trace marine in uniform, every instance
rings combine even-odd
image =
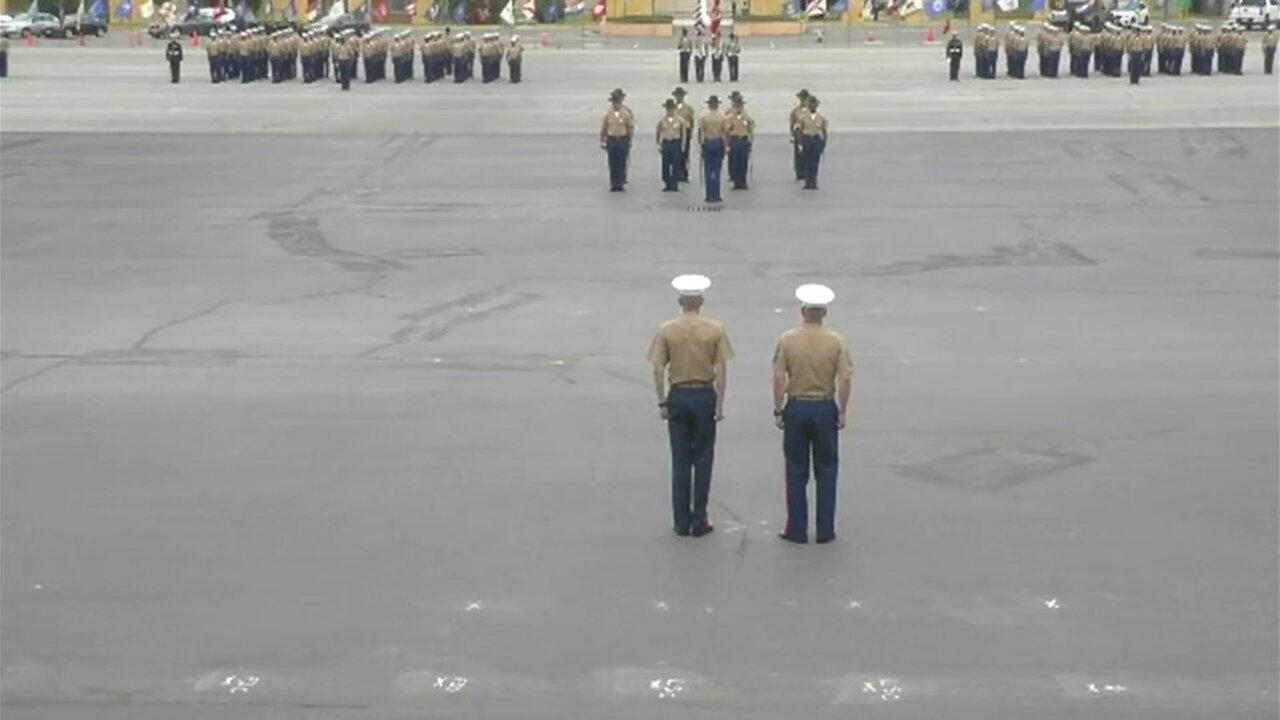
[[[702,275],[682,275],[671,281],[678,294],[683,314],[660,325],[648,352],[661,418],[667,422],[671,450],[673,529],[677,535],[700,537],[714,530],[707,516],[717,424],[723,417],[727,364],[733,357],[733,350],[722,323],[701,316],[704,293],[711,283]]]
[[[717,33],[712,35],[710,47],[712,76],[713,82],[720,82],[723,70],[724,50],[720,35]]]
[[[1037,38],[1037,47],[1039,59],[1039,73],[1041,77],[1057,78],[1062,44],[1062,39],[1057,27],[1049,23],[1044,23],[1043,27]]]
[[[254,59],[254,51],[252,35],[249,31],[245,31],[242,35],[238,44],[238,51],[239,57],[238,62],[240,70],[239,76],[242,84],[246,84],[255,80],[256,69]]]
[[[802,139],[798,132],[798,123],[800,115],[806,111],[806,105],[809,94],[808,89],[802,89],[795,94],[798,100],[797,106],[792,109],[789,115],[788,126],[792,138],[793,152],[793,166],[796,180],[804,180],[803,161],[803,144]]]
[[[221,80],[221,74],[219,66],[220,60],[220,37],[221,33],[216,29],[211,31],[209,39],[206,44],[206,50],[212,84],[218,84]]]
[[[827,140],[827,119],[817,111],[819,100],[811,94],[807,99],[805,111],[800,114],[794,130],[800,137],[804,148],[802,160],[804,171],[805,189],[817,189],[817,177],[821,155],[824,151]]]
[[[963,44],[957,33],[953,32],[950,37],[946,45],[945,51],[949,66],[949,79],[952,81],[958,81],[958,76],[963,54]]]
[[[510,82],[514,84],[521,82],[523,46],[519,41],[519,36],[513,34],[510,38],[509,46],[506,51],[506,56],[508,67]]]
[[[684,123],[684,137],[681,149],[679,181],[684,182],[689,182],[689,161],[691,153],[691,142],[695,121],[693,108],[685,102],[686,92],[682,87],[677,87],[672,94],[676,103],[676,112]]]
[[[688,32],[688,28],[682,28],[680,38],[677,45],[678,59],[679,79],[681,83],[688,83],[689,60],[692,53],[692,42],[689,37]]]
[[[1025,79],[1025,67],[1029,44],[1025,34],[1025,28],[1020,25],[1013,25],[1012,34],[1006,51],[1008,56],[1009,73],[1012,78]]]
[[[1129,34],[1124,40],[1124,49],[1128,55],[1128,65],[1130,84],[1139,84],[1142,73],[1142,41],[1140,33],[1135,32]]]
[[[755,123],[745,109],[745,100],[739,92],[735,90],[730,93],[731,108],[727,115],[728,153],[728,171],[732,190],[748,190],[748,178]]]
[[[334,51],[335,69],[336,80],[340,83],[342,91],[350,91],[351,76],[354,70],[355,62],[354,56],[355,50],[353,39],[349,36],[338,40]]]
[[[1264,74],[1273,74],[1274,62],[1277,45],[1277,35],[1275,29],[1269,24],[1261,40],[1264,63]]]
[[[1176,26],[1172,28],[1172,35],[1169,42],[1170,46],[1169,71],[1171,75],[1180,76],[1184,57],[1186,49],[1186,37],[1184,28],[1180,26]]]
[[[708,106],[698,119],[698,138],[702,155],[705,186],[705,201],[711,203],[721,202],[720,185],[721,172],[725,153],[728,120],[719,108],[719,98],[715,95],[711,95],[706,102]]]
[[[701,29],[698,29],[694,41],[694,54],[695,78],[697,82],[704,82],[706,61],[708,53],[708,42]]]
[[[735,33],[730,33],[729,38],[724,50],[727,59],[729,80],[731,82],[737,82],[739,77],[741,44]]]
[[[7,37],[0,36],[0,78],[7,77],[8,71],[8,60],[10,45],[9,41]]]
[[[663,191],[677,191],[679,187],[681,149],[685,136],[685,123],[676,112],[676,102],[669,97],[663,102],[664,114],[659,120],[656,127],[655,138],[661,158],[661,177],[663,181]]]
[[[843,338],[823,325],[828,306],[834,298],[834,291],[823,285],[801,285],[795,293],[801,304],[802,325],[781,335],[773,357],[773,394],[775,423],[783,431],[786,483],[785,491],[787,516],[780,538],[795,543],[808,543],[808,511],[807,488],[811,467],[816,489],[816,543],[828,543],[835,539],[835,514],[838,468],[838,433],[845,425],[851,386],[852,365],[848,348]]]
[[[171,76],[171,83],[176,84],[180,82],[180,64],[183,58],[183,50],[181,44],[176,38],[172,38],[166,46],[165,57],[169,65]]]
[[[614,90],[609,97],[611,106],[606,112],[602,121],[599,135],[600,145],[607,153],[611,192],[623,192],[626,179],[626,161],[630,140],[635,128],[631,114],[623,107],[622,102],[625,95],[621,90]]]

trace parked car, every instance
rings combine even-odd
[[[74,37],[78,34],[99,37],[106,35],[108,28],[107,22],[103,19],[90,16],[80,16],[78,24],[76,15],[64,17],[62,29],[62,36],[69,39]]]
[[[277,18],[269,18],[255,24],[269,34],[282,30],[292,30],[296,29],[296,24],[285,19]]]
[[[0,17],[0,35],[7,37],[14,37],[21,36],[22,32],[30,27],[30,20],[28,15],[24,13],[14,16],[4,15]]]
[[[1108,21],[1123,27],[1131,27],[1147,25],[1150,19],[1149,11],[1145,3],[1140,0],[1129,0],[1126,2],[1119,4],[1108,13]]]
[[[1067,0],[1060,9],[1052,10],[1049,15],[1049,23],[1064,31],[1069,31],[1078,25],[1086,27],[1096,31],[1100,30],[1103,24],[1103,14],[1099,0]]]
[[[1280,18],[1280,12],[1277,8],[1276,0],[1239,0],[1233,4],[1229,13],[1229,20],[1248,29],[1256,27],[1265,29],[1269,26],[1274,26]]]
[[[213,29],[225,29],[242,30],[250,25],[229,8],[200,8],[191,12],[184,18],[173,25],[169,30],[175,30],[183,36],[188,36],[193,32],[205,36],[209,35]]]
[[[372,28],[365,13],[346,13],[332,17],[325,17],[307,25],[303,30],[308,31],[324,31],[331,35],[335,35],[348,30],[353,30],[360,34],[368,33]]]
[[[34,36],[53,37],[60,37],[62,33],[62,22],[58,17],[49,13],[38,12],[34,13],[21,13],[0,24],[0,33],[7,37],[19,37],[28,32]]]

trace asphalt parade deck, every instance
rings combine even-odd
[[[644,50],[530,51],[523,86],[210,86],[197,55],[171,87],[158,51],[43,46],[16,53],[0,90],[0,221],[3,413],[0,429],[0,677],[5,720],[81,718],[1090,718],[1275,718],[1277,697],[1277,292],[1280,101],[1253,45],[1244,77],[1058,80],[945,81],[941,48],[777,49],[744,59],[743,92],[761,124],[750,189],[709,210],[694,187],[663,195],[649,133],[669,81],[671,53]],[[804,281],[826,281],[839,294],[828,321],[849,338],[857,370],[843,449],[837,543],[794,547],[775,538],[782,515],[780,436],[771,423],[768,364],[777,335],[797,320],[791,289]],[[716,457],[711,536],[693,541],[670,533],[665,430],[656,415],[644,353],[656,322],[677,312],[668,279],[685,271],[711,275],[706,313],[725,321],[737,351]],[[781,121],[798,86],[820,95],[834,131],[815,194],[793,184]],[[640,127],[628,193],[611,195],[594,135],[608,89],[626,87]],[[831,59],[841,73],[813,73]]]

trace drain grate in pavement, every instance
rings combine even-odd
[[[992,448],[953,455],[916,465],[895,466],[895,470],[905,477],[957,487],[986,491],[999,490],[1043,477],[1092,461],[1092,457],[1071,453],[1013,448]]]
[[[718,212],[722,210],[723,206],[718,204],[696,204],[689,207],[689,212]]]

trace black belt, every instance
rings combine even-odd
[[[832,400],[834,395],[793,395],[788,398],[793,400],[816,401]]]
[[[709,381],[684,381],[682,382],[672,383],[671,388],[702,388],[711,387],[713,383]]]
[[[739,139],[750,139],[751,136],[747,135],[731,135],[728,137],[732,138]]]

